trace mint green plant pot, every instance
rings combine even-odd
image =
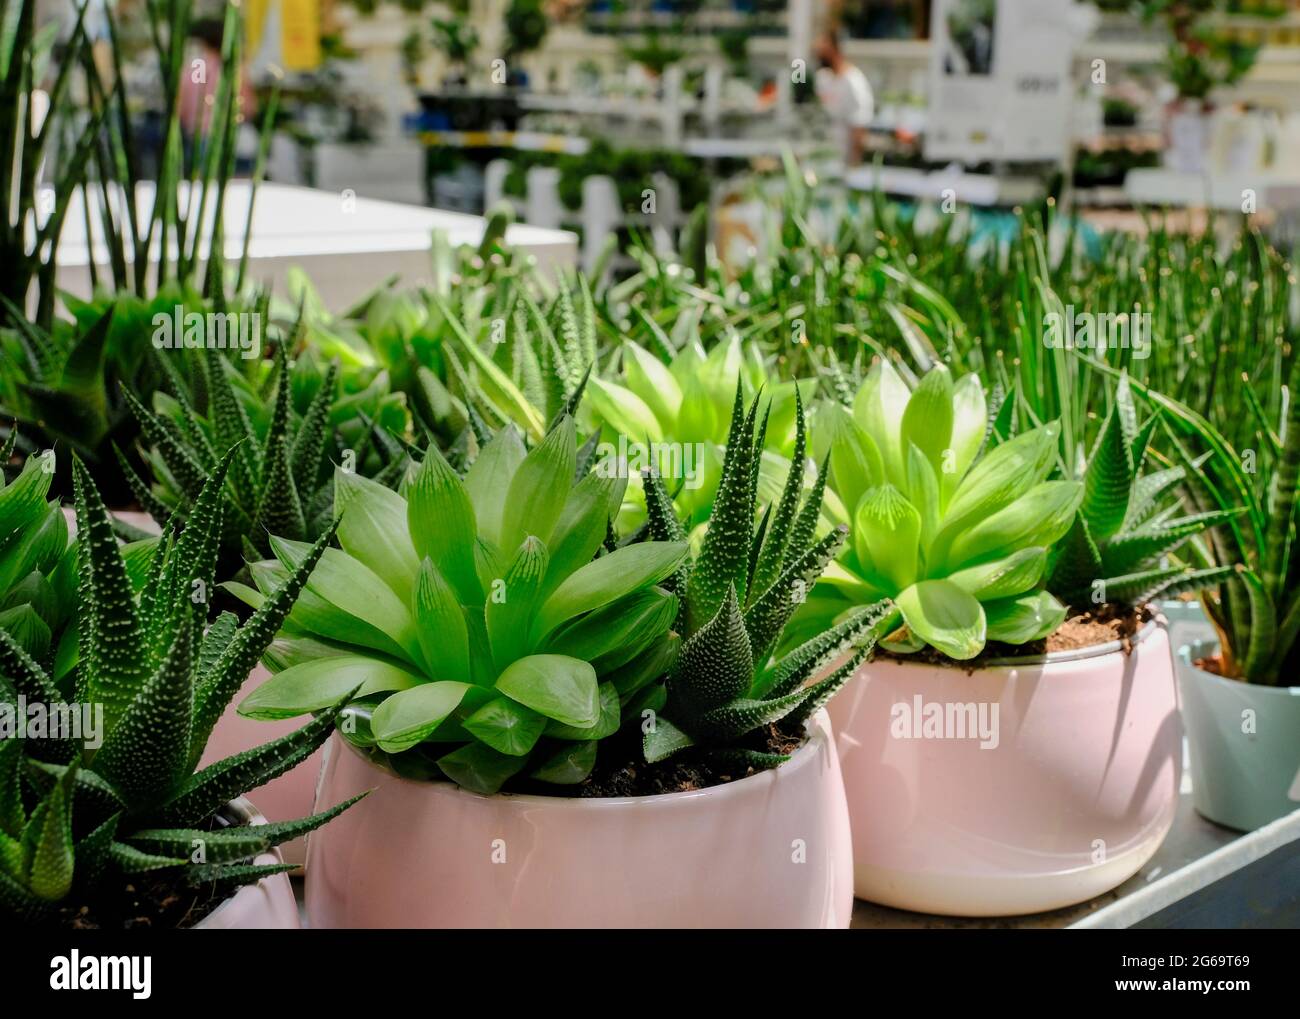
[[[1183,717],[1189,745],[1194,807],[1201,815],[1214,822],[1241,831],[1251,831],[1300,808],[1300,687],[1268,687],[1223,678],[1194,666],[1195,660],[1218,652],[1217,640],[1202,640],[1181,647],[1177,658]]]
[[[1166,618],[1171,647],[1175,654],[1185,645],[1198,641],[1212,641],[1217,637],[1216,632],[1198,599],[1163,599],[1159,605],[1159,612]]]

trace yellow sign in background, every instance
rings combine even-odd
[[[321,31],[321,0],[246,0],[247,52],[256,52],[261,43],[272,6],[278,4],[280,29],[279,62],[286,71],[307,71],[316,69],[321,63],[320,35]]]

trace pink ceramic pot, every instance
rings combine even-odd
[[[268,721],[252,720],[239,715],[235,708],[271,675],[260,663],[251,673],[214,728],[200,762],[203,767],[241,752],[258,747],[301,728],[310,719],[298,718]],[[320,771],[323,751],[318,750],[291,771],[254,790],[259,808],[268,819],[274,821],[296,820],[311,815],[317,777]],[[286,862],[303,865],[306,855],[306,838],[300,838],[279,847]]]
[[[852,820],[856,894],[861,898],[907,910],[966,916],[1018,915],[1062,907],[1100,895],[1130,877],[1152,856],[1172,825],[1180,783],[1182,730],[1167,631],[1151,622],[1126,656],[1116,643],[966,672],[959,668],[876,659],[830,705]]]
[[[244,886],[196,925],[192,929],[300,929],[299,915],[292,887],[287,876],[282,873],[263,878],[254,884]],[[238,820],[251,825],[266,824],[266,819],[247,799],[239,798],[230,804],[230,811]],[[278,852],[274,850],[257,857],[254,862],[259,865],[274,865],[282,862]]]
[[[404,781],[374,766],[335,735],[328,744],[317,801],[320,810],[370,788],[375,792],[310,837],[305,906],[311,928],[517,927],[522,928],[847,927],[852,910],[852,879],[848,824],[841,779],[827,720],[821,715],[809,725],[810,739],[785,765],[730,784],[695,791],[633,798],[579,799],[525,795],[476,796],[449,783]]]

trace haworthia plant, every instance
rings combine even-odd
[[[1206,530],[1226,524],[1237,512],[1219,509],[1182,516],[1176,493],[1186,480],[1187,470],[1180,465],[1143,474],[1151,439],[1162,418],[1159,408],[1141,422],[1127,375],[1121,374],[1114,388],[1112,403],[1083,473],[1084,497],[1070,530],[1053,552],[1048,588],[1070,606],[1081,609],[1104,604],[1143,605],[1157,597],[1171,597],[1213,584],[1231,576],[1232,566],[1196,567],[1188,561],[1171,561],[1170,556]]]
[[[679,598],[659,585],[676,572],[687,552],[682,541],[650,541],[610,550],[605,543],[627,479],[606,460],[589,472],[580,471],[573,420],[565,414],[531,451],[514,428],[503,429],[484,446],[462,479],[433,446],[400,495],[360,476],[336,473],[339,549],[328,548],[266,660],[275,675],[240,704],[241,714],[262,718],[289,717],[323,709],[360,683],[342,730],[349,740],[403,774],[449,779],[474,792],[494,793],[512,780],[573,785],[590,775],[601,741],[640,719],[633,709],[671,661],[678,641],[670,631]],[[306,544],[277,536],[271,543],[276,559],[252,564],[256,589],[231,587],[255,606],[309,554]]]
[[[819,406],[815,424],[818,448],[829,458],[831,481],[848,510],[852,537],[838,562],[828,568],[806,609],[805,626],[827,626],[855,607],[889,597],[898,604],[904,625],[886,641],[891,650],[909,652],[930,645],[954,660],[973,659],[990,639],[1018,645],[1044,638],[1063,622],[1067,609],[1043,588],[1050,548],[1067,532],[1085,495],[1082,483],[1048,479],[1057,458],[1057,428],[1048,423],[982,453],[988,426],[984,394],[975,375],[954,383],[946,367],[936,365],[911,392],[887,361],[879,361],[855,396],[851,412],[829,400]]]
[[[119,461],[140,504],[163,525],[173,516],[186,519],[215,464],[228,452],[233,455],[225,486],[226,512],[222,544],[224,565],[237,564],[245,554],[266,555],[271,533],[295,540],[313,540],[329,527],[333,514],[331,459],[354,471],[367,468],[389,486],[398,483],[409,462],[399,440],[408,420],[400,394],[388,394],[385,378],[378,377],[360,394],[339,394],[337,364],[332,364],[320,378],[312,365],[292,366],[281,346],[276,358],[256,388],[223,353],[209,347],[185,375],[160,355],[168,382],[167,390],[154,394],[152,410],[129,391],[125,396],[139,422],[156,483],[149,487],[119,454]],[[342,424],[367,422],[363,432],[344,439]],[[301,414],[294,392],[314,387]]]
[[[756,771],[782,763],[786,756],[739,743],[759,729],[781,721],[796,730],[851,678],[883,633],[894,626],[898,614],[888,599],[860,610],[813,639],[775,657],[788,621],[846,538],[845,527],[817,536],[824,478],[804,497],[805,429],[801,400],[796,396],[795,457],[778,500],[759,511],[757,475],[770,403],[758,422],[759,398],[746,410],[738,388],[727,441],[723,475],[699,554],[671,578],[673,589],[684,599],[678,627],[685,637],[662,691],[645,706],[658,713],[642,740],[646,760],[655,763],[687,750],[723,757]],[[652,537],[677,541],[684,532],[660,478],[651,472],[646,478]]]
[[[144,581],[137,586],[97,488],[80,461],[74,462],[79,596],[77,615],[78,659],[71,682],[60,682],[5,628],[0,628],[0,698],[7,712],[17,712],[20,696],[54,716],[88,718],[89,727],[0,740],[0,911],[29,922],[54,922],[59,905],[75,895],[82,904],[130,894],[132,874],[174,872],[177,887],[208,887],[220,892],[287,868],[254,864],[256,855],[328,822],[351,802],[305,819],[249,828],[220,821],[225,804],[303,762],[328,736],[340,706],[326,706],[321,716],[297,732],[195,771],[215,723],[283,622],[332,536],[331,529],[306,551],[302,561],[242,626],[228,613],[204,633],[205,593],[212,591],[223,508],[221,490],[233,456],[225,456],[201,491],[185,529],[172,528],[152,543]]]

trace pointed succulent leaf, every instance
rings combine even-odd
[[[274,675],[245,698],[238,706],[238,713],[246,717],[268,720],[282,719],[327,709],[356,689],[359,696],[416,687],[424,680],[422,676],[392,662],[378,658],[344,654],[302,662]]]
[[[550,557],[546,587],[549,593],[581,567],[592,562],[608,532],[610,522],[618,512],[628,480],[618,472],[597,470],[587,475],[571,489],[548,546]]]
[[[104,704],[104,724],[111,729],[147,677],[148,656],[129,577],[105,505],[80,459],[73,459],[73,473],[78,535],[81,610],[79,622],[80,657],[87,701]]]
[[[538,602],[542,595],[549,564],[549,556],[545,542],[530,534],[520,544],[508,569],[493,585],[485,606],[485,621],[495,663],[502,667],[531,651],[528,628],[537,611]]]
[[[573,419],[566,415],[523,460],[516,469],[511,480],[502,519],[502,548],[517,548],[527,535],[534,535],[544,543],[549,543],[566,504],[575,471],[576,459],[576,445]]]
[[[474,511],[478,532],[492,542],[500,544],[502,537],[503,516],[507,505],[511,481],[527,453],[517,430],[511,425],[499,431],[483,448],[465,475],[464,484]]]
[[[946,561],[956,568],[972,564],[1016,548],[1035,545],[1051,546],[1067,532],[1083,497],[1083,485],[1077,482],[1050,481],[1039,484],[1008,506],[980,522],[956,539]]]
[[[482,604],[483,594],[474,565],[474,550],[477,533],[475,512],[465,485],[436,447],[431,447],[407,491],[409,529],[417,554],[422,558],[430,558],[455,590],[462,603],[467,605]]]
[[[243,625],[213,667],[211,674],[197,691],[191,751],[191,766],[200,758],[215,723],[284,623],[294,602],[305,586],[307,580],[335,533],[332,526],[320,536],[306,557],[286,580],[272,593]]]
[[[598,744],[595,740],[565,743],[555,752],[530,773],[531,777],[539,781],[562,785],[574,785],[582,782],[589,776],[596,762]]]
[[[920,562],[921,514],[893,485],[886,484],[868,490],[863,496],[854,514],[854,542],[859,562],[863,568],[885,579],[894,591],[902,590],[917,579]]]
[[[949,580],[939,579],[918,582],[900,593],[896,601],[909,630],[917,637],[956,660],[964,660],[975,657],[983,648],[986,638],[986,626],[984,612],[978,600]]]
[[[1035,591],[1013,597],[985,601],[983,605],[986,627],[986,639],[1019,645],[1043,639],[1060,627],[1067,615],[1066,607],[1047,591]]]
[[[750,638],[754,665],[761,668],[779,642],[785,627],[827,565],[843,546],[848,534],[848,528],[841,526],[832,530],[811,548],[788,564],[782,572],[776,583],[745,611],[744,624]]]
[[[533,623],[530,638],[535,645],[565,621],[585,612],[602,607],[641,588],[658,583],[674,572],[687,554],[687,547],[681,543],[647,542],[620,548],[587,564],[572,574],[545,600]]]
[[[1125,435],[1118,406],[1113,405],[1098,437],[1096,445],[1089,459],[1084,481],[1084,495],[1081,510],[1095,541],[1103,542],[1121,528],[1126,517],[1135,474],[1131,448]]]
[[[345,552],[371,570],[387,583],[402,604],[410,605],[420,562],[410,536],[406,501],[399,494],[354,472],[335,471],[335,512],[340,518],[338,532],[339,542]]]
[[[751,602],[756,595],[767,591],[780,573],[798,510],[803,486],[806,449],[806,429],[802,401],[799,391],[795,386],[796,424],[796,437],[789,470],[780,500],[771,517],[766,537],[762,544],[749,585]]]
[[[498,792],[504,783],[524,768],[528,758],[500,753],[483,743],[475,742],[464,746],[438,759],[438,767],[453,781],[467,790],[484,795],[492,795]]]
[[[212,816],[226,803],[259,787],[285,773],[309,757],[329,736],[340,711],[355,693],[351,692],[305,726],[265,744],[221,760],[193,774],[182,782],[154,814],[159,821],[170,824],[195,825]]]
[[[563,655],[539,654],[518,659],[503,670],[495,685],[499,692],[546,717],[568,725],[587,729],[599,720],[600,710],[597,676],[590,663]]]
[[[92,766],[97,773],[109,781],[133,810],[147,805],[168,792],[177,784],[188,762],[194,689],[194,677],[191,636],[192,613],[182,606],[172,646],[153,675],[145,684],[108,733],[103,745],[94,756]]]
[[[729,588],[725,599],[711,620],[686,640],[668,682],[670,698],[679,723],[691,730],[691,718],[748,694],[754,675],[752,644],[733,588]]]
[[[701,549],[693,567],[687,603],[689,625],[692,629],[701,627],[715,616],[731,588],[741,597],[745,597],[754,514],[754,495],[752,459],[756,455],[743,413],[739,386],[721,482]]]
[[[329,411],[333,400],[339,368],[338,361],[333,361],[329,366],[325,375],[303,418],[293,442],[290,458],[292,476],[299,492],[308,492],[314,490],[320,477],[325,458]]]
[[[673,755],[694,745],[693,739],[667,719],[661,716],[655,719],[653,724],[646,732],[643,738],[643,752],[648,763],[654,763],[664,760]]]
[[[893,602],[886,600],[861,609],[786,654],[769,671],[755,688],[756,697],[780,697],[802,686],[828,663],[855,646],[874,646],[881,636],[898,626],[899,613]]]
[[[416,624],[407,605],[380,576],[357,559],[338,549],[327,548],[322,553],[306,584],[308,591],[343,612],[365,622],[387,636],[401,651],[406,660],[415,665],[422,660]],[[286,569],[295,569],[312,553],[312,545],[272,536],[271,549]]]
[[[496,751],[512,756],[525,756],[532,750],[546,728],[547,720],[544,716],[504,696],[492,699],[465,718],[462,724],[473,736]]]
[[[21,840],[25,863],[25,885],[35,897],[48,901],[56,901],[66,896],[71,889],[74,874],[75,858],[72,825],[72,817],[76,768],[69,767],[33,811],[22,833]]]

